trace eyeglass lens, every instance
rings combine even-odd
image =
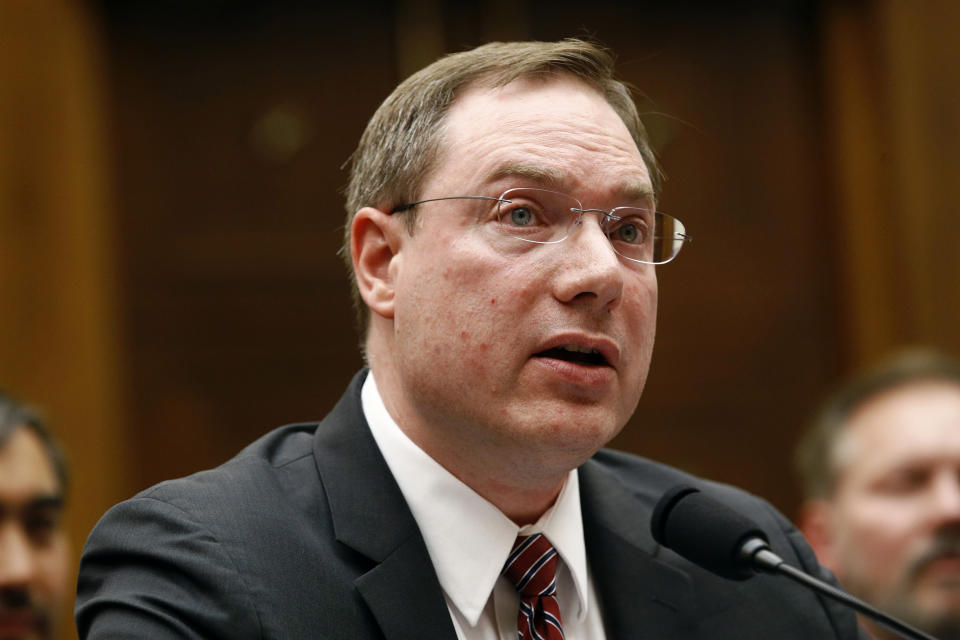
[[[556,243],[566,239],[581,216],[591,212],[601,217],[600,224],[617,253],[633,261],[658,264],[670,261],[679,251],[684,241],[684,227],[680,221],[668,215],[642,208],[620,207],[608,212],[583,208],[580,202],[571,196],[550,190],[530,188],[517,188],[506,191],[499,199],[498,208],[499,232],[531,243]]]

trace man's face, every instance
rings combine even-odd
[[[555,474],[585,460],[622,428],[637,404],[647,373],[654,340],[657,288],[654,266],[631,262],[615,254],[594,213],[587,213],[569,238],[559,244],[533,244],[495,234],[490,214],[496,203],[473,200],[449,200],[418,205],[419,225],[391,265],[396,290],[393,347],[403,406],[388,402],[399,421],[433,457],[458,466],[457,457],[469,455],[472,463],[502,466],[506,456],[522,455],[537,459],[537,472]],[[587,208],[610,209],[619,206],[653,206],[648,170],[623,122],[597,92],[577,80],[561,78],[548,80],[519,80],[499,89],[473,88],[462,92],[448,114],[440,160],[421,188],[420,199],[465,195],[496,196],[514,187],[542,187],[574,196]],[[602,353],[585,356],[568,348]]]
[[[833,540],[832,567],[846,587],[861,597],[943,638],[960,638],[960,385],[946,382],[918,382],[880,394],[854,413],[837,448],[840,475],[837,492],[830,510],[831,534]]]
[[[0,640],[25,639],[44,639],[53,637],[55,619],[66,595],[69,556],[65,535],[60,527],[61,493],[52,465],[38,437],[26,428],[22,427],[15,430],[5,445],[0,450]]]

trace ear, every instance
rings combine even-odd
[[[826,500],[811,500],[806,502],[801,506],[799,514],[799,527],[816,555],[820,564],[835,572],[837,568],[831,520],[831,506]]]
[[[386,318],[392,318],[394,313],[394,274],[403,232],[401,221],[378,209],[370,207],[366,207],[356,212],[351,225],[351,238],[350,243],[353,266],[360,294],[367,306],[375,313]]]

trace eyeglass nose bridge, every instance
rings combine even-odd
[[[577,214],[573,223],[570,227],[564,239],[570,235],[574,229],[582,224],[583,214],[588,213],[595,213],[603,215],[600,221],[602,230],[605,225],[622,220],[623,218],[615,215],[610,211],[592,208],[584,208],[580,207],[571,207],[570,211]]]
[[[562,242],[568,239],[574,234],[576,229],[582,224],[583,215],[587,213],[596,213],[603,217],[598,219],[601,231],[606,233],[606,225],[622,220],[623,218],[615,215],[610,211],[592,208],[583,208],[582,205],[578,207],[570,207],[570,212],[577,214],[573,222],[568,228],[566,233],[562,239],[556,242]],[[611,240],[608,247],[616,254],[620,254]]]
[[[580,224],[583,213],[596,213],[601,214],[604,218],[604,222],[616,222],[622,220],[623,218],[615,215],[610,211],[600,209],[572,207],[570,210],[578,213],[576,224]]]

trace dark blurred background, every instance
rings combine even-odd
[[[344,166],[372,111],[402,78],[442,54],[496,39],[595,38],[616,51],[620,75],[638,87],[640,108],[668,177],[660,207],[685,222],[695,239],[674,263],[659,268],[661,304],[653,369],[637,414],[613,445],[752,489],[791,515],[799,498],[788,467],[792,448],[811,411],[842,376],[897,346],[923,343],[960,356],[960,272],[958,202],[960,158],[960,4],[951,2],[769,0],[756,2],[503,0],[361,0],[333,5],[317,2],[0,0],[0,385],[44,408],[71,454],[75,476],[70,524],[77,555],[89,528],[108,506],[159,480],[218,464],[274,425],[323,417],[360,364],[346,275],[337,255],[342,231]]]

